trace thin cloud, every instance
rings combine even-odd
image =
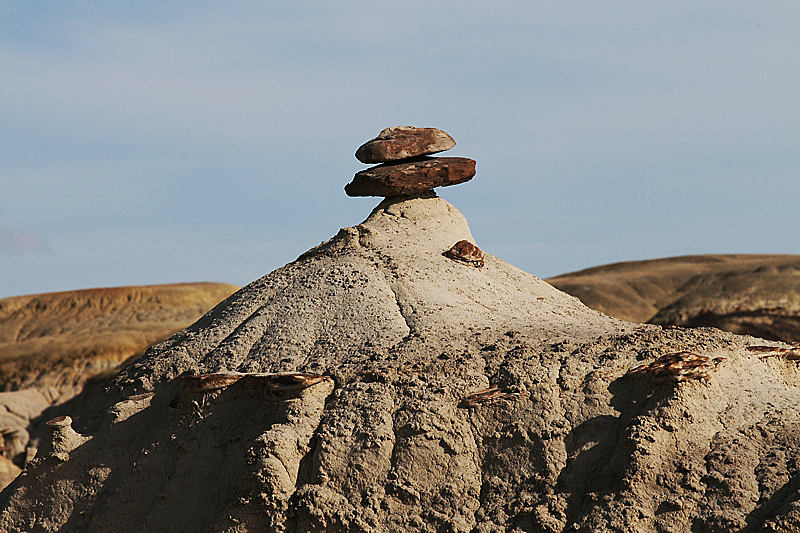
[[[51,248],[41,240],[38,236],[31,232],[23,230],[13,230],[0,226],[0,249],[8,254],[17,256],[25,254],[27,252],[41,252],[52,253]]]

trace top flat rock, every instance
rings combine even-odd
[[[378,136],[359,147],[355,155],[357,159],[363,163],[381,163],[395,161],[417,156],[428,155],[448,150],[454,147],[456,143],[452,137],[444,131],[433,128],[421,128],[409,126],[397,126],[384,129]]]

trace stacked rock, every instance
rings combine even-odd
[[[362,145],[356,152],[356,158],[363,163],[382,163],[376,166],[356,173],[352,181],[344,187],[347,196],[381,196],[385,197],[415,194],[429,190],[435,187],[452,185],[469,181],[475,174],[476,162],[472,159],[456,157],[427,157],[430,155],[451,149],[456,144],[452,137],[442,130],[431,128],[420,128],[408,126],[398,126],[385,129],[375,138]]]

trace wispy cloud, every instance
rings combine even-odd
[[[27,231],[10,229],[0,226],[0,250],[11,255],[21,255],[27,252],[41,252],[52,253],[51,248],[34,233]]]

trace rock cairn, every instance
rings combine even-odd
[[[356,158],[363,163],[380,163],[378,165],[356,173],[352,181],[344,187],[347,196],[381,196],[386,197],[417,194],[440,186],[446,186],[466,182],[475,175],[476,162],[472,159],[456,157],[429,157],[430,155],[451,149],[456,144],[452,137],[442,130],[431,128],[420,128],[408,126],[397,126],[384,129],[378,136],[362,145],[356,152]]]

